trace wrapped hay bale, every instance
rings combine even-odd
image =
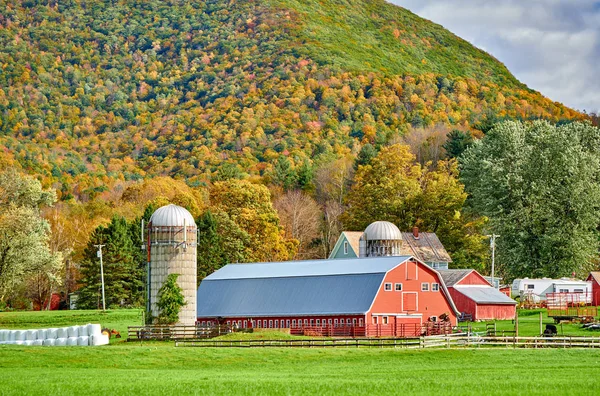
[[[34,345],[33,344],[34,340],[25,340],[27,341],[23,341],[23,345],[28,346]]]
[[[7,341],[13,342],[16,341],[16,332],[15,330],[11,330],[10,332],[9,330],[9,334],[7,338]]]
[[[92,335],[90,338],[90,345],[93,346],[108,345],[109,343],[109,339],[108,335],[102,334],[101,333],[96,335]]]
[[[101,333],[101,325],[99,324],[88,324],[88,336],[93,336],[100,335]]]
[[[36,340],[42,340],[46,339],[47,330],[45,329],[38,329],[37,331],[37,335]]]
[[[60,338],[53,340],[55,346],[66,346],[67,344],[67,338]]]
[[[25,332],[22,330],[15,330],[14,333],[15,337],[15,341],[24,341],[26,338]]]
[[[78,337],[68,337],[66,345],[69,346],[76,346],[77,344]]]
[[[48,328],[50,329],[46,329],[46,334],[45,339],[54,339],[58,338],[58,329],[56,328]]]
[[[81,325],[83,326],[78,326],[78,336],[82,337],[85,336],[89,336],[88,331],[88,325]]]
[[[89,344],[89,336],[79,336],[77,339],[77,345],[82,346],[88,346]]]
[[[43,340],[41,339],[36,339],[38,340],[34,340],[32,343],[33,346],[42,346],[43,344]]]
[[[19,340],[13,342],[15,343],[13,344],[18,345],[23,345],[25,341]]]
[[[79,326],[71,326],[67,328],[69,338],[75,337],[75,338],[79,336],[78,329],[79,331]]]
[[[58,328],[57,331],[57,337],[55,338],[67,338],[69,337],[68,333],[68,329],[66,327],[64,328]]]
[[[36,339],[37,339],[37,330],[26,330],[25,333],[25,340],[32,341]]]
[[[8,339],[10,335],[10,331],[8,330],[0,330],[0,342],[8,341]]]
[[[53,339],[46,339],[44,340],[43,341],[43,345],[46,346],[53,346],[55,345],[55,341],[57,340]]]

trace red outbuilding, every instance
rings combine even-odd
[[[592,297],[591,301],[592,305],[596,306],[600,306],[600,271],[592,271],[594,272],[590,272],[590,274],[586,280],[586,281],[591,282],[592,282]]]
[[[482,320],[499,320],[514,319],[516,312],[516,302],[512,299],[493,287],[485,278],[476,271],[471,269],[452,269],[450,270],[438,270],[442,277],[456,306],[461,314],[470,315],[473,321]]]
[[[327,260],[316,260],[268,263],[229,264],[202,280],[197,295],[198,324],[205,325],[220,323],[245,328],[289,328],[293,334],[323,335],[384,336],[412,336],[449,330],[457,324],[457,311],[439,273],[422,262],[410,256],[382,257]]]

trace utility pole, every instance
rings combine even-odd
[[[107,310],[106,309],[105,302],[105,288],[104,283],[103,264],[102,249],[105,245],[99,244],[101,245],[93,245],[98,248],[98,251],[97,256],[98,256],[100,260],[101,278],[102,297],[102,301],[103,311]]]
[[[493,234],[491,235],[487,235],[490,239],[490,246],[492,250],[491,274],[491,282],[493,287],[495,287],[494,280],[495,260],[495,254],[496,238],[501,236],[499,235]]]

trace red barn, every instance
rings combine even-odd
[[[477,271],[470,269],[453,269],[451,270],[439,270],[454,302],[460,312],[471,315],[472,320],[499,320],[514,319],[516,312],[516,302],[512,299],[496,289],[481,275]]]
[[[592,282],[592,297],[591,301],[592,305],[596,306],[600,306],[600,271],[592,271],[594,272],[590,272],[590,274],[586,280],[586,281],[591,282]]]
[[[379,336],[415,336],[433,328],[441,328],[440,323],[445,323],[447,328],[457,324],[457,311],[439,273],[422,262],[409,256],[299,261],[271,263],[230,264],[207,277],[201,282],[197,296],[198,321],[202,326],[219,322],[240,327],[269,328],[290,328],[292,333],[307,334],[342,335],[341,330],[351,331],[350,335]]]

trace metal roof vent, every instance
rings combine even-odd
[[[191,213],[184,208],[173,204],[170,204],[157,209],[150,218],[150,222],[153,227],[178,227],[176,226],[183,227],[184,225],[191,226],[195,226],[195,222]]]

